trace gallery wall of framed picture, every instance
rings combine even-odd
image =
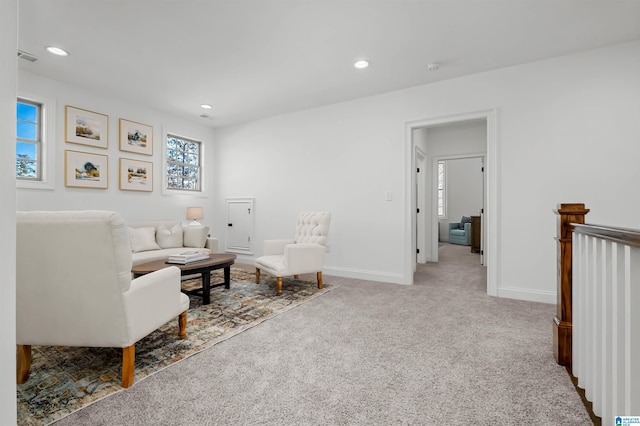
[[[150,156],[153,155],[153,128],[151,126],[120,118],[119,123],[119,127],[120,131],[119,138],[120,143],[119,148],[122,151],[137,153]]]
[[[109,156],[102,151],[109,149],[109,116],[104,114],[66,104],[64,134],[65,142],[70,144],[83,145],[84,148],[65,149],[64,154],[65,163],[64,165],[65,187],[97,189],[108,189],[109,171]],[[154,169],[152,161],[146,161],[142,159],[119,157],[118,162],[118,188],[123,191],[153,192],[154,180]],[[124,152],[144,156],[152,156],[154,147],[153,127],[139,122],[119,117],[119,141],[118,150]]]
[[[103,114],[67,105],[65,109],[65,142],[107,149],[108,147],[108,116]]]
[[[65,150],[65,186],[70,187],[108,189],[108,155],[103,155],[69,150]]]
[[[119,165],[119,187],[121,190],[136,191],[140,191],[153,192],[153,164],[154,163],[126,158],[120,158]]]

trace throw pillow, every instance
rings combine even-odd
[[[183,228],[183,243],[185,247],[202,248],[205,246],[208,235],[209,227],[207,226],[196,226],[190,225]]]
[[[466,216],[462,216],[460,223],[459,229],[464,230],[465,223],[469,223],[471,222],[471,218]]]
[[[167,226],[163,225],[159,226],[156,232],[156,239],[157,243],[160,248],[166,248],[183,247],[183,229],[181,223],[178,223],[169,229]]]
[[[143,228],[129,228],[129,235],[131,250],[134,253],[143,251],[156,250],[161,248],[156,244],[155,236],[155,228],[151,227],[147,227]]]

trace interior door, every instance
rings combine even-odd
[[[415,218],[416,224],[416,263],[426,263],[429,258],[431,253],[430,247],[427,243],[431,236],[430,230],[426,225],[427,210],[426,203],[427,198],[426,189],[426,178],[427,174],[426,165],[426,156],[423,151],[416,147],[415,153],[416,173],[416,214]]]
[[[234,198],[232,199],[227,199],[227,221],[226,244],[225,251],[230,252],[248,254],[252,254],[253,212],[253,199],[245,198]]]

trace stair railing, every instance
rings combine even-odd
[[[582,204],[562,204],[557,211],[559,218],[558,314],[554,319],[554,352],[558,363],[565,366],[578,380],[578,387],[584,389],[586,399],[592,402],[593,413],[603,419],[603,424],[610,424],[616,416],[640,415],[640,231],[626,228],[584,224],[584,217],[589,210]]]

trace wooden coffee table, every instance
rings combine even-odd
[[[202,274],[202,288],[193,290],[181,290],[187,294],[194,294],[203,297],[203,304],[210,304],[210,291],[212,287],[225,286],[228,290],[230,287],[230,268],[234,263],[236,256],[235,254],[215,254],[210,254],[208,261],[207,259],[182,265],[180,264],[167,263],[165,259],[153,261],[133,266],[132,273],[134,278],[168,267],[175,266],[179,268],[182,276],[196,274]],[[224,282],[215,284],[211,284],[211,271],[224,268]]]

